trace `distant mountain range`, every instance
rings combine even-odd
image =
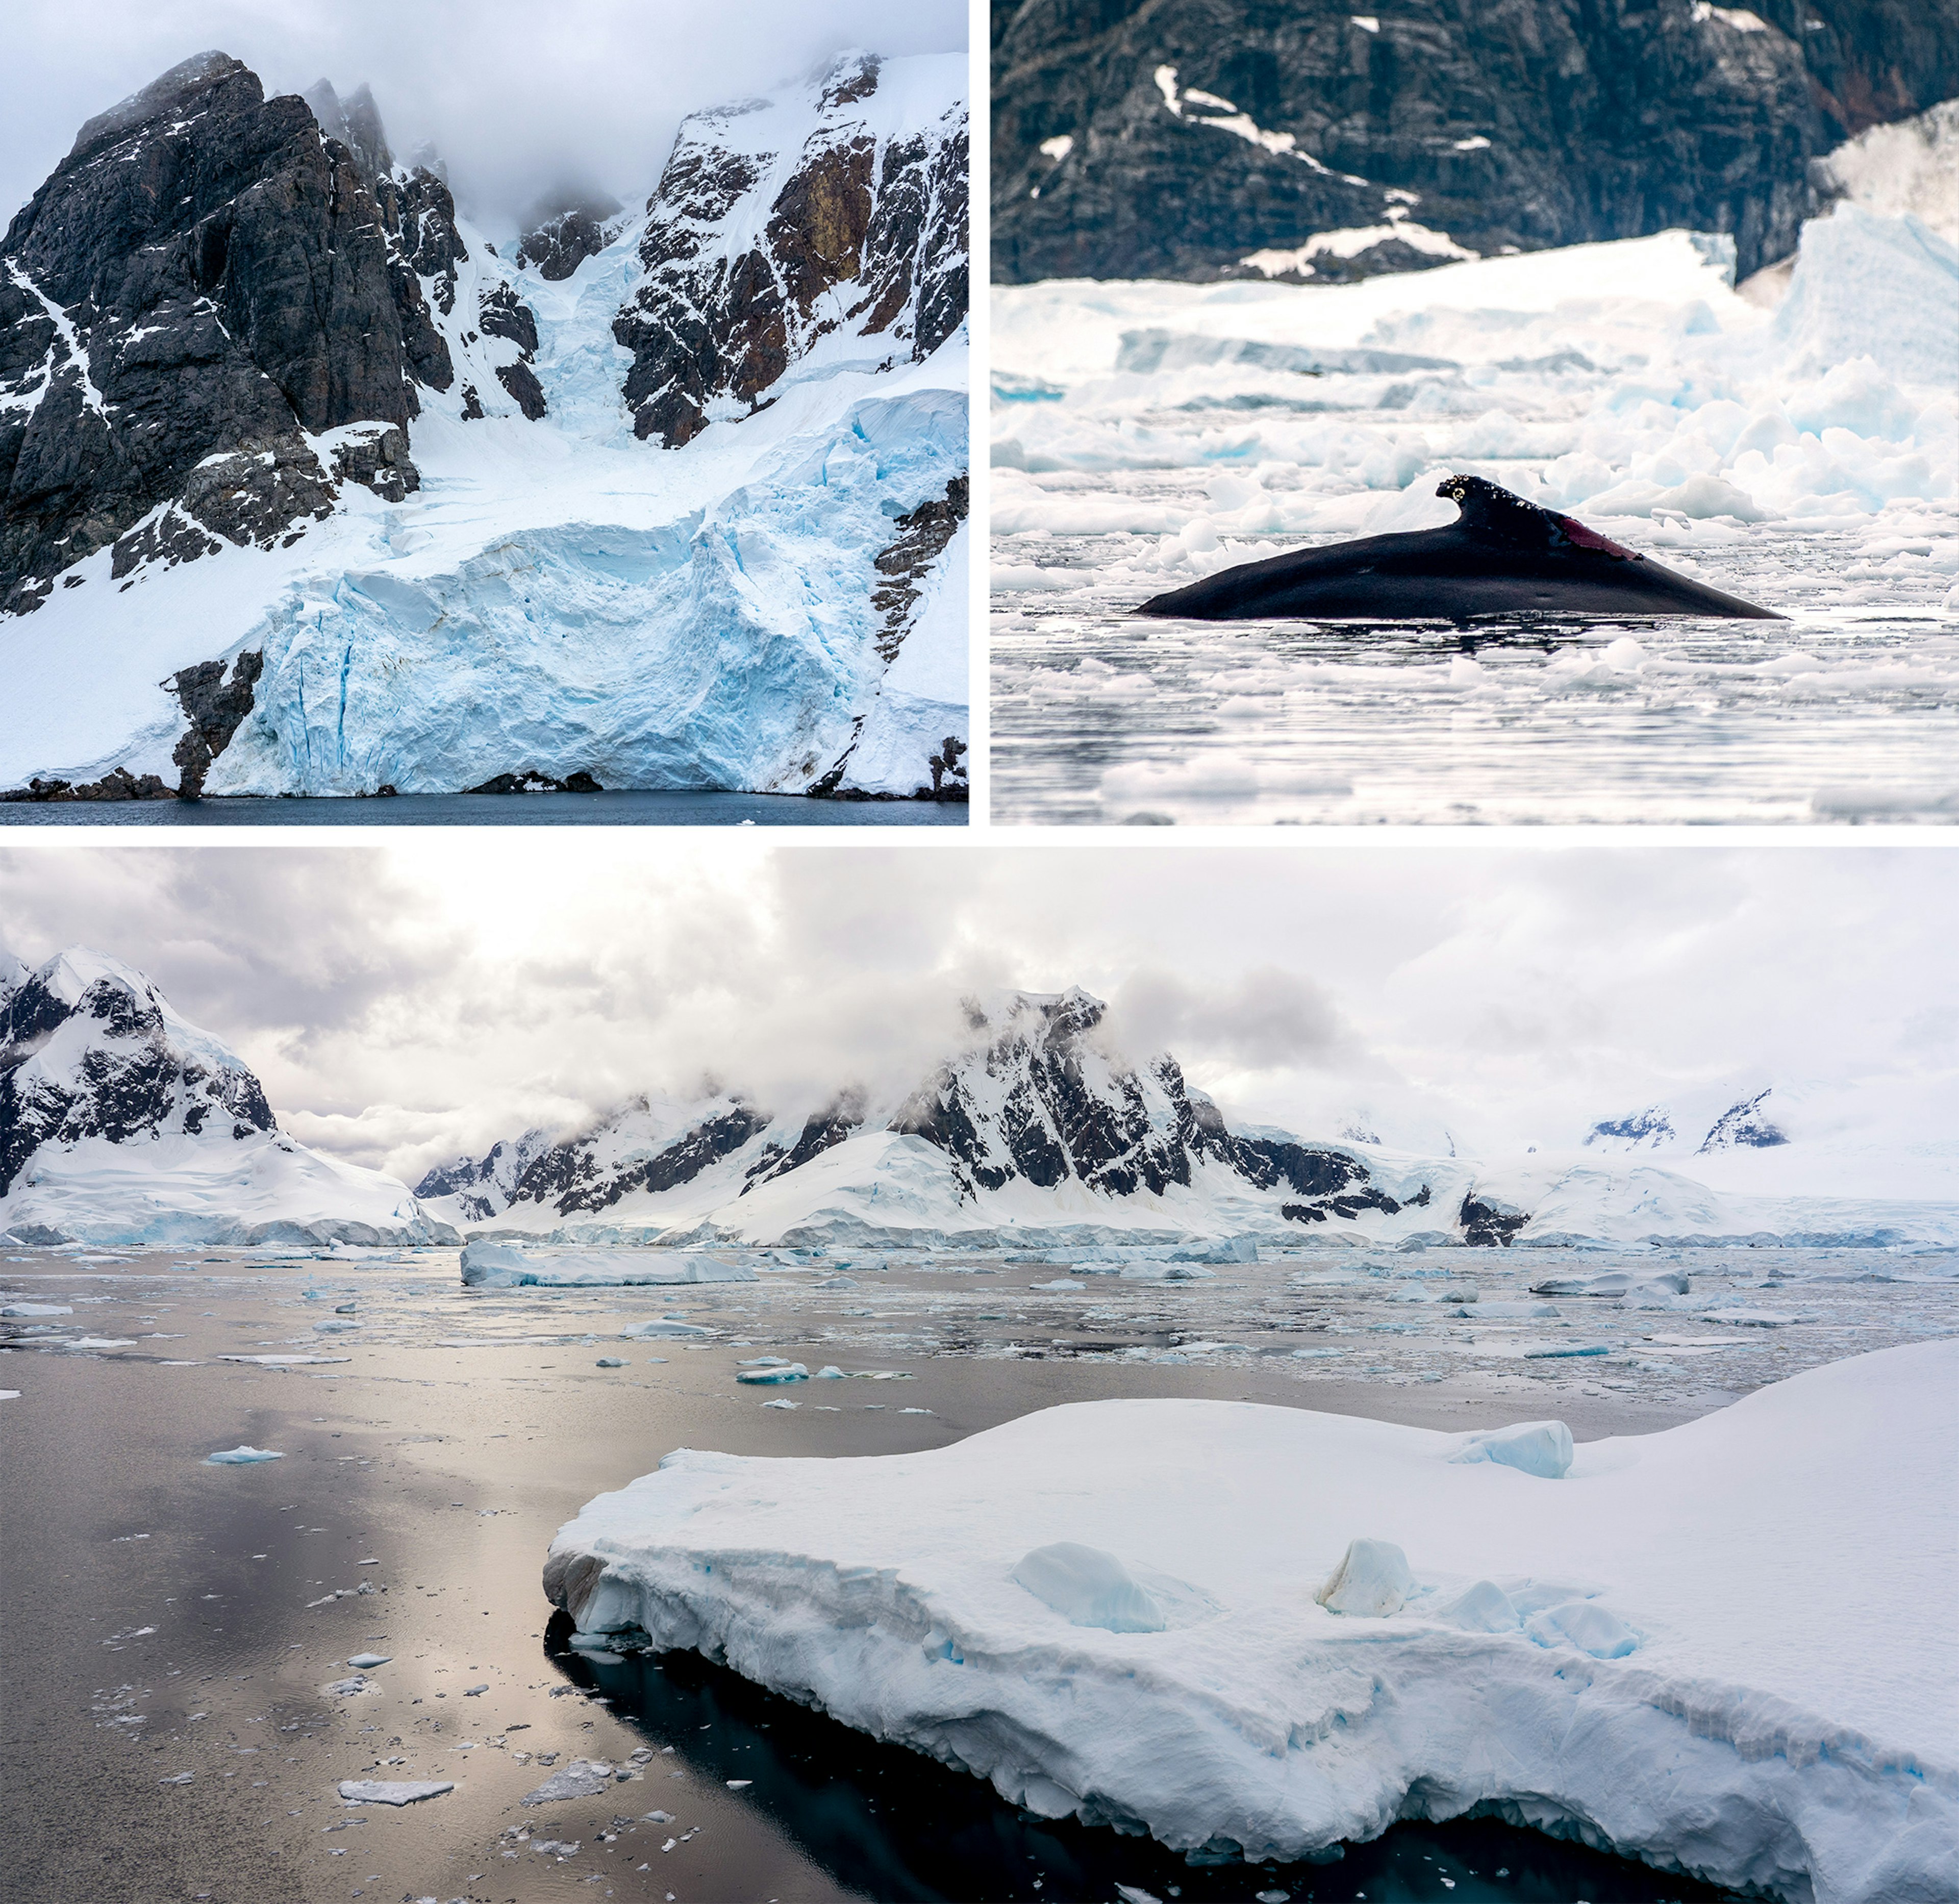
[[[1671,1110],[1658,1104],[1627,1116],[1602,1121],[1592,1125],[1583,1140],[1585,1146],[1606,1150],[1643,1149],[1654,1150],[1691,1147],[1697,1156],[1738,1148],[1771,1148],[1786,1144],[1790,1140],[1766,1107],[1774,1094],[1770,1087],[1732,1102],[1708,1124],[1697,1143],[1676,1129]]]
[[[1373,1246],[1742,1240],[1861,1242],[1959,1240],[1959,1206],[1725,1196],[1684,1175],[1644,1164],[1529,1157],[1503,1163],[1419,1155],[1231,1122],[1167,1053],[1135,1065],[1110,1042],[1103,1004],[1080,989],[969,1001],[964,1035],[930,1074],[887,1100],[847,1084],[809,1106],[772,1107],[732,1092],[684,1100],[643,1096],[570,1134],[534,1129],[429,1170],[414,1190],[302,1145],[281,1131],[256,1077],[221,1041],[186,1023],[140,972],[78,947],[32,971],[0,954],[0,1234],[23,1242],[458,1242],[462,1235],[584,1243],[754,1243],[792,1247],[1033,1249],[1345,1240]]]

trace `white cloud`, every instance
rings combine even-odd
[[[116,954],[150,973],[185,1013],[236,1046],[297,1134],[402,1173],[538,1122],[572,1123],[640,1090],[694,1088],[705,1074],[786,1106],[858,1081],[884,1093],[908,1089],[956,1038],[959,997],[1007,985],[1051,992],[1077,982],[1112,1002],[1111,1036],[1133,1058],[1167,1044],[1195,1081],[1243,1115],[1326,1133],[1360,1113],[1410,1141],[1500,1151],[1530,1141],[1572,1144],[1592,1119],[1733,1080],[1853,1083],[1951,1125],[1959,1074],[1959,1019],[1949,1004],[1951,947],[1959,940],[1959,855],[1907,849],[1248,849],[810,846],[606,830],[335,848],[28,849],[0,852],[0,937],[32,962],[75,941]]]
[[[271,93],[300,91],[324,75],[344,93],[370,82],[398,153],[430,138],[448,160],[459,198],[493,230],[510,230],[537,194],[564,181],[597,183],[631,204],[650,193],[684,113],[764,90],[853,45],[890,55],[958,50],[967,43],[964,0],[923,0],[901,9],[883,0],[732,0],[709,8],[673,0],[564,0],[547,8],[510,0],[71,0],[71,4],[11,9],[0,74],[0,223],[28,198],[69,149],[80,125],[192,54],[220,48],[250,65]]]

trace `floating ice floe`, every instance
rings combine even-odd
[[[10,1318],[49,1317],[73,1315],[75,1312],[71,1306],[20,1302],[0,1306],[0,1317]]]
[[[1893,1348],[1809,1371],[1676,1429],[1580,1445],[1555,1484],[1495,1459],[1462,1461],[1463,1436],[1296,1409],[1189,1400],[1100,1402],[1048,1410],[939,1449],[840,1463],[676,1451],[652,1474],[592,1502],[552,1544],[545,1588],[586,1633],[644,1631],[655,1648],[694,1647],[776,1690],[978,1775],[1029,1810],[1145,1831],[1176,1850],[1290,1860],[1380,1833],[1399,1817],[1453,1817],[1478,1806],[1721,1885],[1838,1904],[1944,1896],[1959,1861],[1959,1675],[1951,1641],[1950,1584],[1959,1551],[1959,1342]],[[1071,1614],[1158,1590],[1148,1569],[1209,1599],[1214,1612],[1149,1631],[1076,1623]],[[1090,1558],[1032,1564],[1062,1546]]]
[[[616,1778],[628,1775],[627,1769],[616,1769],[606,1762],[579,1759],[554,1772],[544,1784],[524,1796],[521,1802],[528,1806],[595,1796],[610,1789]]]
[[[736,1376],[737,1382],[745,1384],[776,1384],[808,1379],[808,1373],[806,1366],[800,1363],[774,1363],[767,1366],[738,1369]]]
[[[212,1453],[207,1457],[205,1464],[238,1465],[256,1464],[285,1458],[282,1452],[259,1449],[248,1445],[242,1445],[237,1449]]]
[[[363,1652],[349,1657],[345,1663],[351,1667],[365,1671],[391,1662],[392,1656],[370,1652]]]
[[[752,1268],[698,1252],[625,1248],[583,1251],[531,1251],[507,1243],[471,1242],[462,1252],[462,1279],[465,1287],[629,1287],[752,1282],[758,1279]]]
[[[216,1359],[227,1363],[246,1363],[275,1368],[304,1366],[350,1363],[351,1357],[342,1356],[319,1356],[301,1354],[262,1354],[227,1353],[221,1355]]]
[[[351,1779],[341,1781],[337,1788],[340,1797],[351,1804],[380,1804],[398,1807],[438,1797],[456,1789],[452,1781],[390,1781]]]
[[[715,1332],[713,1329],[670,1317],[632,1322],[621,1332],[624,1337],[633,1339],[663,1338],[679,1340],[710,1338]]]

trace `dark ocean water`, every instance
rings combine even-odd
[[[508,795],[412,795],[367,799],[224,798],[185,802],[175,801],[0,804],[0,825],[146,827],[288,826],[964,826],[968,808],[922,801],[844,801],[727,792],[609,792]]]

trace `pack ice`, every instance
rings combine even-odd
[[[1190,1400],[1094,1402],[1046,1411],[936,1451],[844,1462],[675,1451],[654,1473],[590,1502],[551,1545],[544,1585],[586,1635],[646,1633],[654,1649],[693,1648],[778,1692],[980,1776],[1029,1810],[1145,1833],[1196,1858],[1302,1858],[1406,1818],[1490,1813],[1726,1885],[1827,1904],[1945,1899],[1959,1862],[1959,1661],[1950,1601],[1959,1543],[1959,1343],[1896,1347],[1809,1371],[1680,1428],[1580,1445],[1560,1478],[1557,1423],[1506,1442],[1285,1408]]]

